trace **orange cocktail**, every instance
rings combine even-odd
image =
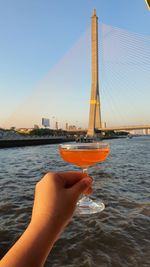
[[[74,148],[73,146],[69,147],[66,145],[60,147],[60,154],[63,159],[68,162],[78,166],[82,168],[86,168],[90,166],[94,165],[105,160],[107,157],[110,151],[109,147],[108,146],[106,147],[102,145],[100,148],[98,145],[93,148],[90,144],[88,146],[84,146],[84,143],[82,146],[78,147],[77,144]]]
[[[87,172],[88,168],[96,164],[104,161],[108,157],[110,150],[109,146],[107,143],[99,142],[96,143],[92,142],[94,143],[89,143],[63,144],[59,146],[59,151],[61,156],[65,161],[80,167],[80,169],[81,167],[83,172]],[[78,214],[91,214],[96,213],[102,211],[105,207],[104,203],[100,201],[94,201],[89,198],[89,197],[85,196],[79,200],[77,204],[77,209],[76,209]]]

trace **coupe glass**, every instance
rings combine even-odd
[[[89,167],[97,164],[101,162],[105,161],[109,154],[110,150],[108,143],[98,142],[96,143],[78,143],[74,144],[74,143],[67,144],[63,144],[59,145],[59,151],[62,158],[65,161],[80,167],[84,173],[87,173]],[[101,212],[105,207],[104,203],[103,203],[99,201],[95,201],[91,200],[88,196],[85,195],[78,201],[77,206],[76,213],[79,214],[91,214],[99,212]]]

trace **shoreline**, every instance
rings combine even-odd
[[[0,149],[5,148],[19,147],[30,146],[44,145],[49,144],[57,144],[61,143],[74,141],[74,138],[57,137],[52,137],[54,138],[42,138],[26,139],[1,139],[0,142]]]
[[[34,146],[50,144],[58,144],[66,142],[71,142],[76,141],[74,137],[70,138],[72,137],[59,136],[61,137],[56,136],[56,137],[45,137],[24,138],[4,139],[0,139],[0,149],[7,148],[19,147],[30,146]],[[101,141],[104,140],[118,139],[125,138],[130,138],[126,136],[108,136],[106,137],[102,137]],[[135,137],[134,135],[133,137]]]

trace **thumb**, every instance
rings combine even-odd
[[[92,178],[88,177],[86,177],[80,180],[80,181],[75,184],[74,185],[71,189],[73,194],[78,198],[80,195],[81,194],[91,186],[92,182]]]

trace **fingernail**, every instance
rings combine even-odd
[[[83,178],[87,178],[87,177],[91,179],[93,182],[93,178],[86,173],[83,173]]]
[[[93,177],[89,176],[88,177],[93,181]]]
[[[91,176],[87,176],[87,180],[91,183],[93,182],[93,178]]]
[[[85,180],[86,184],[89,185],[93,182],[92,181],[91,177],[87,177]]]

